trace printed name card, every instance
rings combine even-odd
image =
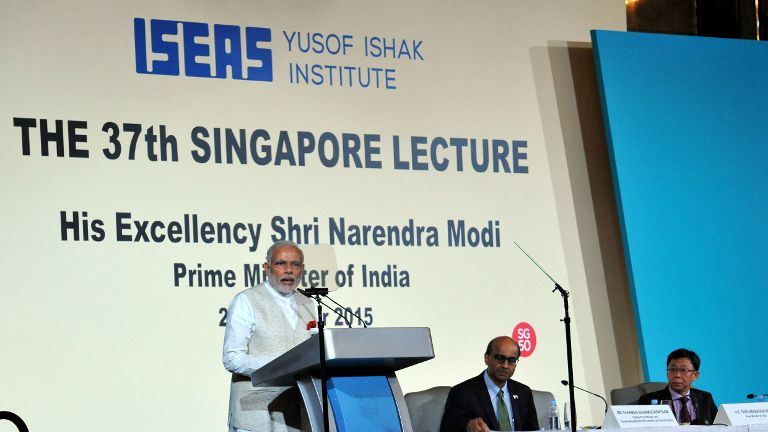
[[[768,424],[768,402],[763,402],[759,403],[721,404],[714,422],[716,424],[723,424],[731,426],[738,426],[758,424]]]
[[[636,428],[653,427],[677,427],[678,423],[668,405],[618,405],[611,406],[602,429]]]

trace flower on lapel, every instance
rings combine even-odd
[[[312,320],[307,323],[307,327],[306,328],[307,330],[311,330],[317,328],[317,324],[316,320]]]
[[[514,394],[512,395],[513,399],[517,400],[518,399],[518,395],[516,394]]]

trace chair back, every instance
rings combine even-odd
[[[441,421],[449,391],[451,386],[439,386],[421,391],[408,393],[404,396],[412,426],[413,432],[439,432]]]
[[[538,421],[540,429],[546,429],[547,425],[550,404],[552,400],[556,400],[552,392],[534,390],[532,389],[534,403],[537,414]],[[560,417],[563,418],[563,413],[560,413]]]
[[[646,394],[660,390],[666,387],[668,383],[662,382],[646,382],[635,385],[611,390],[610,395],[612,405],[634,405],[638,404],[640,397]]]
[[[412,427],[414,432],[439,432],[441,420],[443,415],[446,402],[451,386],[439,386],[421,391],[408,393],[404,395]],[[549,407],[552,400],[556,400],[552,392],[532,390],[534,403],[540,428],[545,428],[547,421]]]

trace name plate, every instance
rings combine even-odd
[[[678,423],[671,410],[668,405],[617,405],[611,406],[602,429],[638,428],[653,427],[677,427]]]
[[[768,402],[763,402],[759,403],[721,404],[714,422],[716,424],[723,424],[731,426],[738,426],[760,424],[768,424]]]

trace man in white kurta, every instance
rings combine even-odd
[[[267,276],[265,283],[238,293],[232,301],[228,310],[223,352],[223,362],[226,369],[232,373],[229,409],[229,430],[238,432],[287,431],[299,431],[301,426],[298,393],[290,387],[278,387],[256,388],[251,385],[250,376],[254,371],[308,338],[310,334],[309,323],[316,319],[315,307],[311,300],[295,292],[304,271],[302,250],[293,242],[277,242],[269,248],[263,269]]]

